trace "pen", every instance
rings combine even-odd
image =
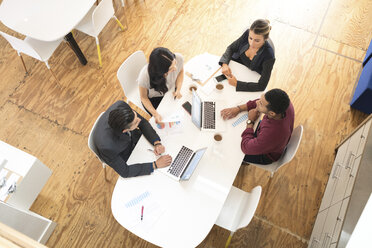
[[[141,211],[141,222],[143,220],[143,216],[144,206],[142,206]]]

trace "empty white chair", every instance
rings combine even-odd
[[[292,160],[296,153],[300,144],[302,138],[303,130],[303,126],[299,124],[293,131],[290,139],[282,155],[278,161],[274,162],[271,164],[265,165],[249,163],[258,167],[266,170],[271,172],[271,176],[272,178],[274,174],[279,168],[288,163]]]
[[[141,70],[147,63],[146,58],[143,51],[136,51],[127,58],[122,64],[119,68],[117,73],[117,77],[123,89],[124,93],[128,100],[135,104],[138,107],[145,111],[140,100],[139,89],[137,81],[138,76]]]
[[[93,141],[93,134],[95,131],[96,126],[99,120],[103,114],[105,112],[102,112],[96,120],[92,128],[88,138],[88,146],[90,149],[96,156],[100,161],[104,170],[104,176],[106,181],[108,181],[107,179],[106,172],[106,168],[107,164],[101,160],[99,156],[98,157],[98,152],[96,147]]]
[[[253,217],[258,205],[262,190],[261,186],[257,186],[249,193],[232,186],[228,196],[226,200],[219,216],[215,224],[221,227],[231,231],[231,232],[225,246],[225,248],[229,246],[231,239],[233,235],[238,229],[246,227],[250,222]]]
[[[48,64],[49,59],[60,44],[63,40],[63,38],[55,41],[50,42],[46,42],[38,40],[33,39],[29,37],[27,37],[23,40],[10,35],[0,31],[0,33],[10,44],[17,52],[20,58],[21,58],[22,64],[27,74],[28,72],[21,54],[22,53],[39,60],[45,63],[47,67],[50,71],[55,79],[58,80]]]
[[[102,62],[100,49],[98,36],[102,30],[110,20],[112,18],[114,18],[122,30],[124,30],[123,26],[114,14],[114,10],[112,0],[102,0],[96,7],[94,4],[90,10],[79,24],[74,28],[90,36],[95,37],[96,41],[98,56],[100,66],[102,66]]]

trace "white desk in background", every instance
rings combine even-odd
[[[231,125],[237,118],[227,121],[226,131],[221,133],[223,137],[222,143],[217,147],[213,147],[215,132],[201,132],[191,121],[191,117],[185,112],[182,124],[182,132],[161,138],[167,152],[172,155],[183,145],[195,150],[204,147],[209,147],[189,180],[178,182],[173,180],[157,170],[151,175],[132,178],[119,178],[114,189],[111,206],[113,215],[118,222],[125,228],[141,238],[161,247],[195,247],[203,241],[213,226],[221,210],[244,157],[240,147],[241,140],[240,136],[246,127],[245,122],[235,127]],[[223,83],[225,87],[222,93],[212,92],[208,97],[203,93],[198,85],[198,92],[203,100],[214,99],[223,99],[228,107],[244,103],[248,100],[258,98],[262,92],[236,92],[234,87],[230,86],[225,79]],[[189,85],[193,83],[189,77],[185,76],[181,92],[183,96],[180,100],[174,100],[172,94],[173,89],[166,94],[157,111],[164,117],[181,109],[181,105],[186,101],[191,102],[191,95],[188,91]],[[146,150],[152,147],[142,136],[127,163],[147,162],[156,160],[155,155]],[[144,206],[144,221],[140,219],[142,206]],[[150,121],[155,127],[153,117]],[[188,68],[189,62],[185,67],[186,72]],[[217,154],[216,149],[223,152]],[[132,207],[128,207],[128,203],[132,203]],[[253,72],[251,78],[256,77]]]
[[[0,6],[0,19],[6,26],[19,33],[37,40],[46,41],[54,41],[63,37],[67,40],[78,57],[81,63],[85,65],[87,62],[84,56],[73,37],[70,31],[81,21],[91,8],[95,2],[95,0],[27,0],[3,0]]]

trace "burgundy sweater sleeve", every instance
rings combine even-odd
[[[253,128],[248,128],[243,132],[241,136],[242,136],[241,148],[244,154],[250,155],[254,155],[265,154],[272,152],[273,150],[277,145],[276,141],[275,143],[275,138],[273,140],[273,136],[275,137],[275,133],[272,133],[272,128],[268,126],[262,125],[261,121],[260,134],[258,137],[254,137],[254,132]]]
[[[252,109],[256,108],[257,104],[256,106],[256,101],[260,99],[256,99],[254,100],[249,101],[246,103],[247,109],[248,111]]]

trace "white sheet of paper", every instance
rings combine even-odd
[[[219,57],[208,53],[204,53],[193,58],[189,61],[185,67],[186,71],[192,73],[193,77],[198,79],[202,82],[204,82],[220,67],[219,63],[218,65]]]
[[[148,190],[139,195],[134,197],[132,200],[125,203],[124,206],[126,209],[125,216],[128,220],[129,225],[132,227],[140,228],[148,232],[154,224],[165,211],[161,206],[154,198],[152,194]],[[142,221],[141,218],[142,206],[144,207]]]
[[[206,95],[210,95],[213,91],[215,88],[216,84],[214,80],[213,79],[209,80],[203,87],[201,87],[202,92]]]
[[[257,83],[261,76],[261,75],[256,72],[249,69],[245,66],[239,63],[232,60],[229,62],[229,66],[231,70],[233,75],[237,78],[238,81],[247,82],[255,82]]]

